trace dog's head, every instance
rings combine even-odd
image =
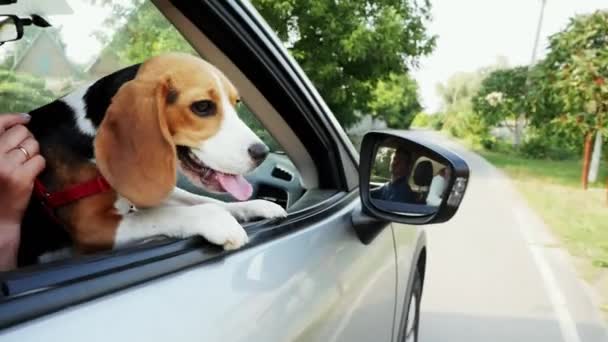
[[[199,58],[183,54],[167,54],[155,57],[143,63],[134,79],[124,84],[113,98],[95,138],[95,157],[100,171],[116,191],[140,207],[154,206],[167,196],[176,184],[176,172],[178,167],[195,184],[211,191],[228,192],[236,198],[242,200],[249,198],[252,191],[251,185],[241,176],[259,165],[268,154],[268,148],[243,122],[237,115],[235,108],[239,98],[236,88],[217,68]]]

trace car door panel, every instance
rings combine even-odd
[[[312,222],[305,228],[229,255],[219,261],[203,265],[156,280],[4,330],[0,336],[3,341],[23,341],[43,339],[47,341],[106,341],[110,340],[189,341],[391,341],[395,306],[396,268],[392,229],[385,229],[370,245],[362,245],[353,230],[350,214],[360,204],[358,199],[348,196],[349,203],[333,213],[316,222]]]
[[[422,268],[422,278],[424,281],[424,268],[426,264],[426,253],[425,249],[426,243],[426,236],[421,228],[414,226],[397,223],[391,223],[395,241],[395,246],[397,258],[397,283],[396,306],[396,323],[394,329],[394,337],[398,336],[402,318],[407,313],[406,301],[409,297],[413,278],[412,273],[415,268]]]

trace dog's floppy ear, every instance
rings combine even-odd
[[[94,144],[96,162],[101,173],[115,190],[138,207],[148,207],[155,206],[164,199],[176,184],[176,150],[169,130],[165,113],[169,91],[169,85],[167,81],[154,82],[133,80],[124,84],[115,95],[97,132]]]

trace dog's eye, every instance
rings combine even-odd
[[[200,100],[202,101],[197,101],[191,104],[191,110],[197,115],[202,117],[214,115],[216,111],[216,109],[215,105],[212,101],[206,100]]]

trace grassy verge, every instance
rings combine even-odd
[[[510,154],[482,151],[477,151],[493,164],[507,173],[535,211],[543,218],[545,222],[557,235],[572,255],[576,257],[576,263],[582,277],[598,290],[604,301],[602,309],[608,315],[608,206],[606,200],[605,180],[608,176],[608,168],[604,161],[598,179],[602,181],[591,185],[589,190],[583,191],[580,184],[581,162],[576,160],[555,161],[547,160],[531,160]]]

